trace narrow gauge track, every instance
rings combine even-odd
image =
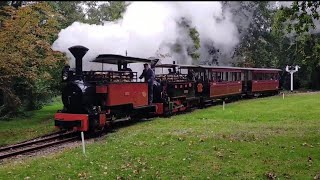
[[[3,147],[0,148],[0,160],[30,152],[34,152],[34,151],[43,149],[44,148],[63,143],[73,141],[77,139],[78,139],[78,135],[74,132],[70,132],[62,131],[46,135],[27,141],[16,144]]]

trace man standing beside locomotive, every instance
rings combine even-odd
[[[145,82],[148,82],[148,101],[149,105],[152,103],[153,99],[153,85],[155,77],[155,74],[153,70],[149,68],[148,64],[144,64],[144,69],[140,77],[138,78],[140,79],[145,78]]]

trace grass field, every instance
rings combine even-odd
[[[269,176],[284,179],[312,179],[320,173],[320,94],[310,94],[298,95],[287,96],[284,100],[279,96],[267,98],[241,101],[226,105],[224,112],[221,106],[217,106],[195,111],[191,113],[167,118],[157,118],[153,120],[139,123],[119,129],[115,132],[107,135],[100,141],[86,146],[87,156],[83,157],[81,147],[61,152],[45,157],[40,157],[29,159],[23,162],[11,162],[0,166],[0,179],[114,179],[223,179],[249,179],[254,178],[265,179]]]
[[[25,117],[21,117],[12,119],[5,121],[0,121],[0,146],[11,144],[30,139],[43,135],[50,132],[57,131],[54,128],[54,123],[53,118],[56,111],[62,108],[62,104],[60,98],[54,98],[52,103],[46,106],[39,110],[28,112],[28,115]]]

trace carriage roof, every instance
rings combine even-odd
[[[104,63],[111,64],[128,63],[153,63],[158,59],[149,59],[141,58],[126,56],[111,54],[102,54],[98,56],[93,60],[90,62]]]
[[[251,68],[239,67],[223,66],[208,66],[202,65],[199,67],[207,69],[212,69],[229,70],[234,71],[249,70],[255,72],[264,72],[268,73],[269,72],[273,72],[282,71],[281,69],[269,68]]]
[[[180,69],[184,69],[195,68],[201,68],[199,66],[195,65],[179,65]]]
[[[206,69],[210,69],[226,71],[232,71],[239,72],[242,70],[248,70],[256,72],[273,72],[282,71],[281,69],[269,68],[249,68],[241,67],[223,66],[217,66],[199,65],[190,65],[172,64],[158,64],[160,65],[156,65],[156,67],[165,67],[169,68],[174,67],[178,67],[181,69],[190,69],[195,68]]]
[[[179,67],[179,65],[177,64],[158,64],[154,66],[157,68],[170,68]]]
[[[199,65],[199,67],[206,69],[235,69],[239,70],[242,68],[238,67],[224,66],[211,66],[203,65]]]
[[[240,68],[245,70],[260,71],[283,71],[281,69],[269,68]]]

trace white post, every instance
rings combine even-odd
[[[223,110],[225,110],[225,101],[223,101]]]
[[[84,136],[84,132],[82,130],[81,135],[82,141],[83,153],[85,156],[85,147]]]
[[[284,93],[282,93],[283,95],[283,100],[284,98]]]
[[[290,73],[291,77],[291,92],[293,92],[293,73],[297,72],[300,67],[297,65],[296,64],[295,69],[289,69],[289,68],[288,64],[286,67],[286,71]]]
[[[291,76],[291,92],[293,92],[293,73],[295,72],[290,72]]]

